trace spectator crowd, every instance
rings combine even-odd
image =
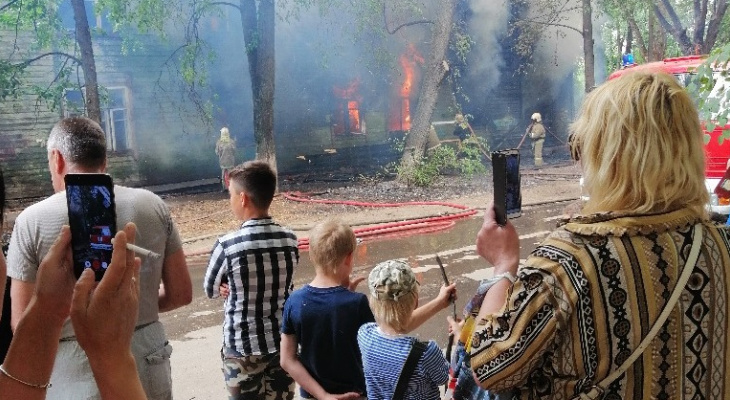
[[[250,161],[232,168],[221,165],[232,213],[241,223],[240,229],[220,237],[213,246],[202,286],[208,298],[224,297],[222,340],[220,350],[222,379],[230,399],[294,399],[296,382],[302,398],[327,399],[616,399],[730,399],[730,334],[730,229],[709,219],[706,207],[710,198],[704,186],[703,134],[695,106],[684,89],[669,75],[637,72],[603,84],[588,95],[571,129],[570,151],[582,167],[587,198],[578,214],[567,218],[524,259],[520,259],[520,239],[512,222],[498,225],[493,207],[487,208],[475,241],[477,254],[494,269],[494,277],[482,281],[459,319],[448,317],[444,327],[457,338],[450,361],[435,341],[418,341],[411,332],[456,300],[456,284],[443,285],[434,299],[419,305],[419,283],[411,267],[398,259],[375,264],[367,278],[351,279],[357,241],[351,226],[333,218],[319,221],[309,234],[309,256],[316,269],[312,281],[295,290],[292,283],[300,258],[297,236],[274,220],[269,211],[277,186],[275,172],[264,161]],[[67,174],[106,173],[106,137],[98,124],[84,117],[64,118],[51,129],[47,144],[49,169],[55,194],[29,207],[16,218],[6,260],[0,257],[0,278],[9,277],[11,306],[2,312],[15,333],[0,368],[0,399],[171,399],[170,346],[158,315],[192,302],[192,285],[178,231],[163,200],[143,189],[114,186],[117,226],[111,263],[99,283],[87,268],[78,280],[73,275],[64,179]],[[127,243],[158,253],[162,257],[136,256]],[[364,280],[367,295],[355,291]],[[0,199],[4,205],[4,180]]]

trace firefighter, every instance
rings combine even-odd
[[[470,136],[473,134],[471,127],[462,114],[458,113],[455,115],[454,122],[455,126],[454,130],[453,135],[459,137],[460,144]]]
[[[227,178],[228,170],[235,166],[235,157],[236,145],[235,140],[230,137],[229,129],[227,127],[223,127],[220,131],[220,137],[216,144],[215,152],[219,159],[219,163],[221,170],[221,179],[222,191],[226,191],[228,189],[227,184]]]
[[[534,165],[537,167],[541,167],[543,163],[542,153],[546,130],[542,122],[541,114],[536,112],[531,115],[531,123],[528,127],[526,133],[528,133],[532,142],[532,148],[534,156]]]

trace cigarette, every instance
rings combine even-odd
[[[152,251],[133,244],[127,243],[126,247],[127,249],[136,253],[143,256],[154,258],[156,259],[161,257],[161,255],[157,253]]]

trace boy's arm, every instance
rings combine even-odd
[[[217,298],[221,295],[220,290],[222,279],[227,270],[227,260],[223,246],[219,241],[216,241],[213,249],[211,255],[204,279],[204,289],[207,297],[211,299]]]
[[[328,399],[335,400],[358,399],[361,395],[353,392],[339,395],[333,395],[326,392],[321,386],[309,373],[299,360],[297,354],[298,343],[295,335],[282,334],[280,346],[280,365],[300,386],[315,398],[322,400]]]
[[[453,294],[453,299],[455,302],[456,296],[455,282],[446,287],[442,285],[438,296],[432,300],[416,309],[413,313],[407,327],[406,331],[409,332],[413,331],[441,310],[448,307],[451,303]]]

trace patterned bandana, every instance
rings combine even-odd
[[[398,301],[399,298],[416,290],[418,283],[414,274],[410,267],[404,262],[396,260],[389,260],[376,265],[369,275],[368,282],[371,295],[379,300],[389,300]]]

